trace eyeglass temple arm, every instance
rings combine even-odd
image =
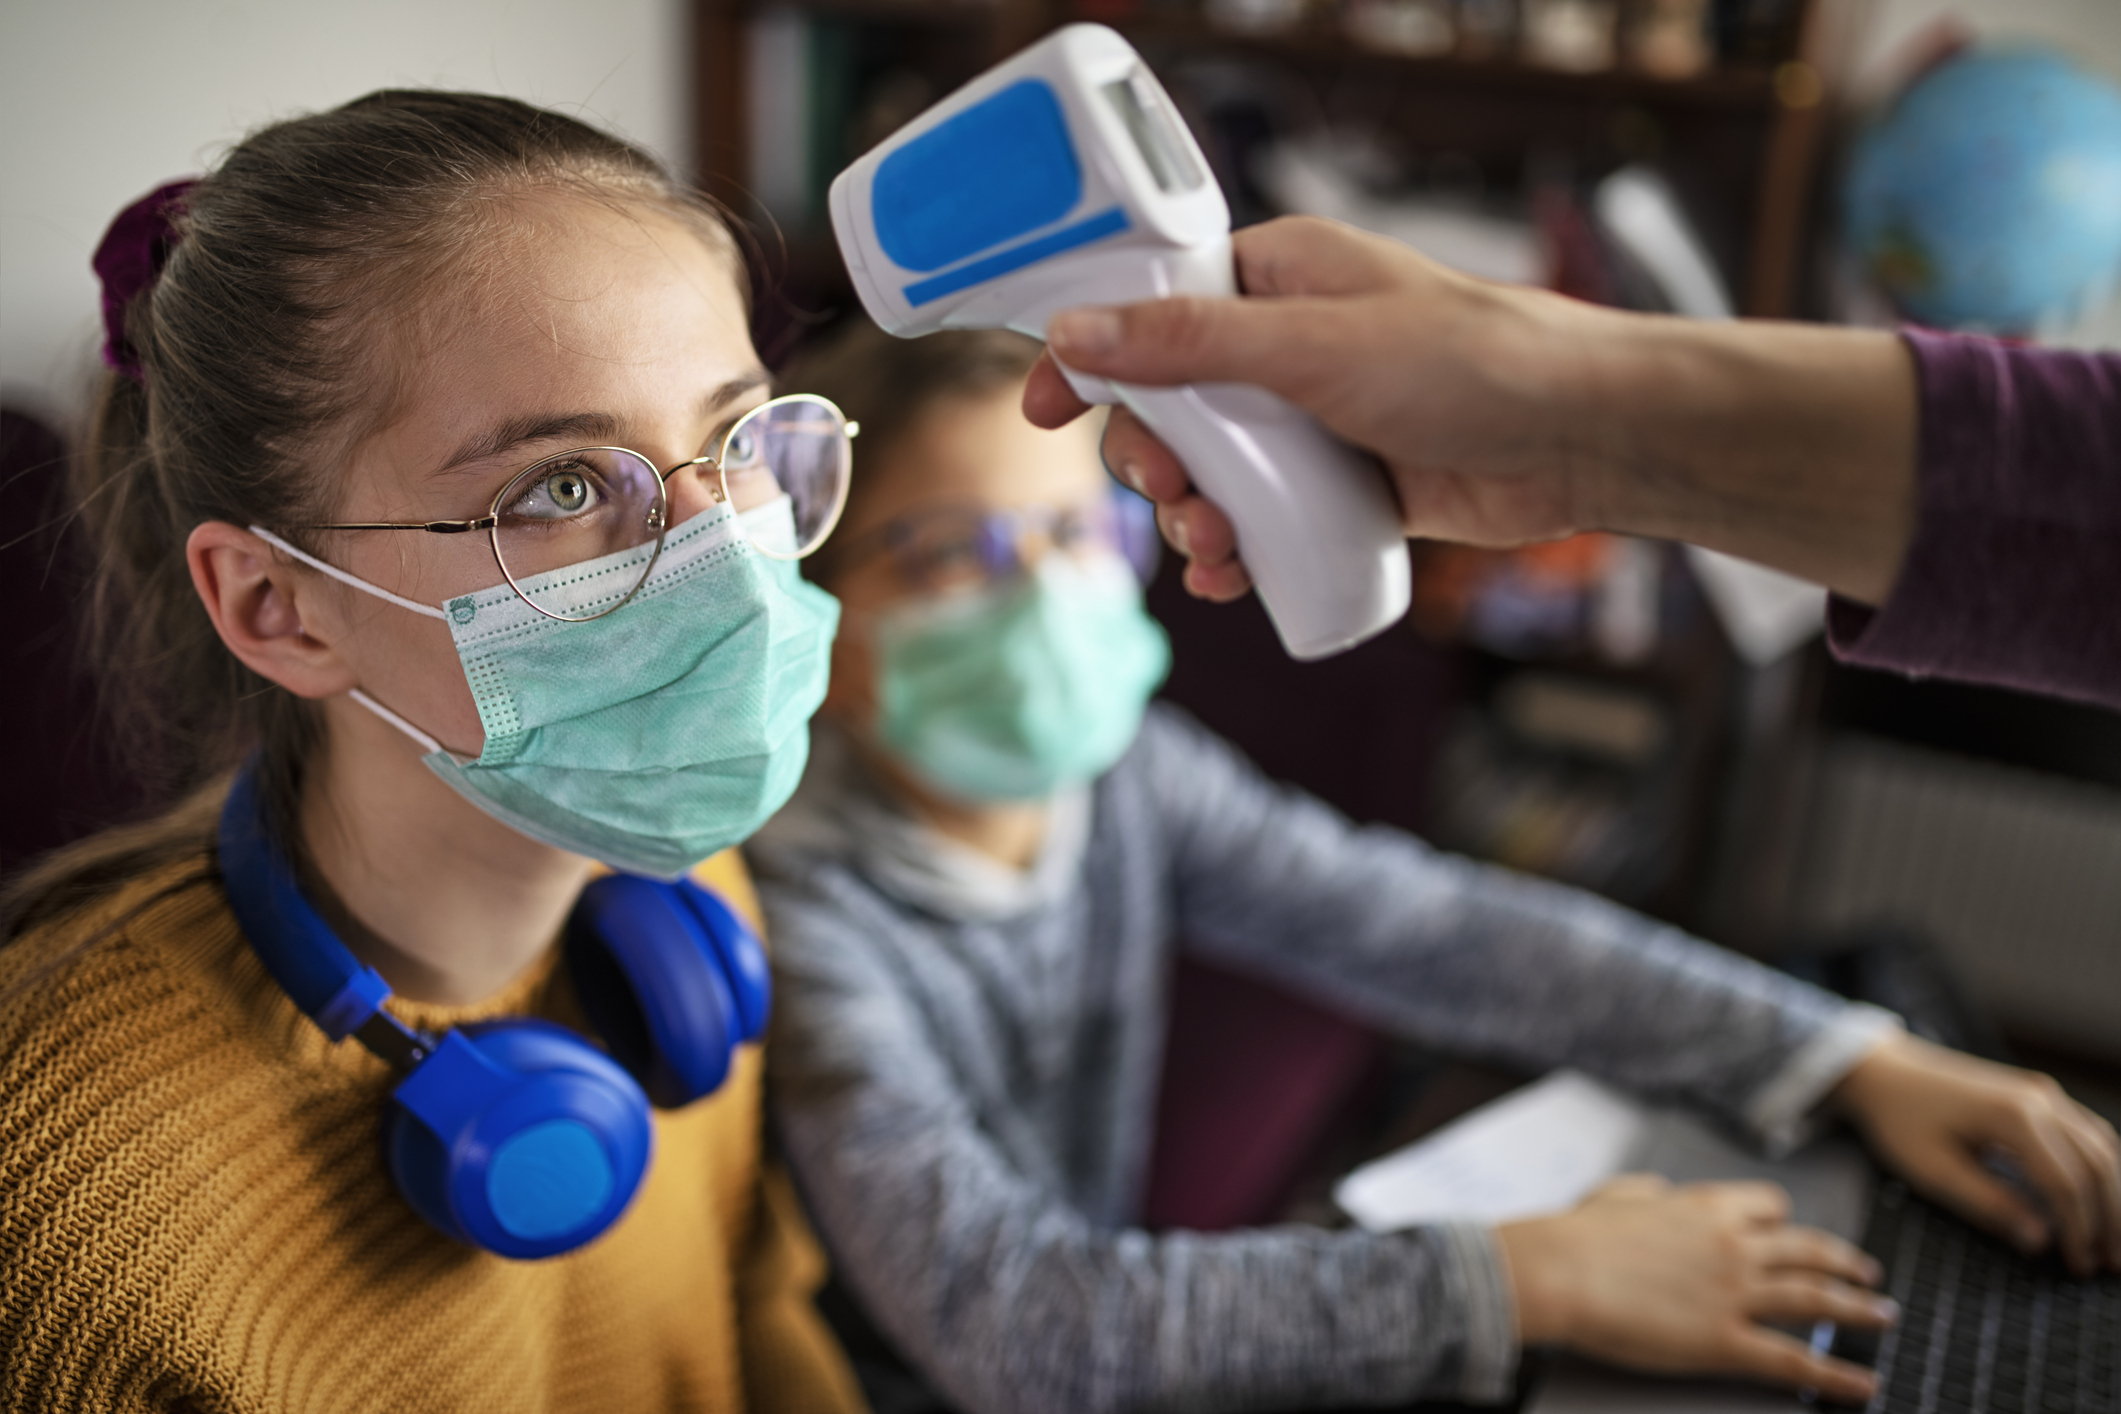
[[[497,523],[497,516],[490,515],[476,519],[455,521],[335,523],[305,525],[295,528],[337,530],[376,529],[415,530],[441,534],[465,533],[493,528]]]

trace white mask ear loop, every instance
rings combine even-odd
[[[448,617],[442,610],[392,593],[325,562],[295,547],[273,533],[257,525],[251,525],[250,531],[282,551],[341,582],[414,612],[446,622]]]
[[[397,728],[423,748],[424,754],[431,755],[444,751],[439,742],[398,715],[386,708],[360,689],[349,689],[348,696],[388,723]]]
[[[382,589],[306,553],[263,527],[252,525],[249,530],[283,552],[348,585],[425,616],[447,621],[447,615],[439,609],[407,599]],[[356,687],[347,693],[352,699],[404,733],[430,755],[444,751],[439,742]]]

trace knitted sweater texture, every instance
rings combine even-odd
[[[374,1411],[536,1411],[856,1410],[860,1395],[809,1302],[823,1265],[782,1180],[761,1174],[759,1056],[749,1047],[719,1093],[680,1112],[657,1112],[653,1168],[630,1209],[598,1242],[541,1262],[513,1262],[459,1245],[428,1228],[394,1192],[378,1136],[393,1073],[354,1043],[334,1045],[273,985],[240,933],[208,857],[137,880],[107,901],[0,948],[0,1105],[0,1410]],[[434,1030],[494,1015],[532,1013],[579,1025],[571,994],[550,956],[502,993],[468,1009],[391,1004],[403,1021]],[[701,876],[756,916],[742,864],[725,854]],[[53,968],[73,942],[101,933],[79,960]]]

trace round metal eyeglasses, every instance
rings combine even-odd
[[[641,454],[619,447],[584,447],[543,459],[515,475],[498,492],[487,515],[467,520],[339,523],[304,527],[321,530],[417,530],[444,535],[487,530],[497,563],[511,587],[529,606],[550,618],[578,621],[601,617],[625,605],[649,577],[669,527],[667,477],[689,467],[712,467],[711,496],[739,514],[738,526],[754,550],[773,559],[797,560],[817,550],[837,523],[845,504],[851,468],[851,440],[860,430],[832,402],[814,395],[798,394],[772,399],[746,414],[729,429],[714,452],[661,470]],[[571,592],[583,564],[652,546],[625,592],[584,606]]]

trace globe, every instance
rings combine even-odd
[[[2031,47],[1963,52],[1921,76],[1858,141],[1843,192],[1847,239],[1858,260],[1905,315],[1933,327],[2020,334],[2068,318],[2108,295],[2121,271],[2121,88],[2051,49]]]

